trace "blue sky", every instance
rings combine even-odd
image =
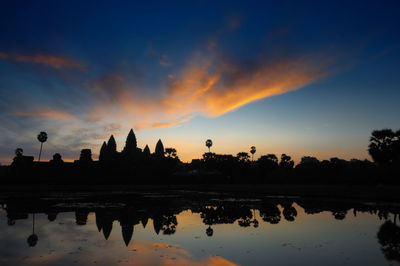
[[[333,157],[369,159],[366,149],[372,129],[387,128],[399,129],[400,71],[400,6],[397,1],[351,1],[313,2],[283,1],[279,3],[262,1],[186,1],[137,3],[133,1],[84,1],[13,1],[2,5],[0,17],[0,162],[6,165],[10,162],[17,147],[23,148],[25,154],[37,156],[39,144],[35,136],[41,131],[48,132],[49,138],[45,145],[44,156],[47,160],[57,151],[67,160],[78,158],[81,148],[91,148],[95,157],[103,141],[114,133],[120,150],[130,128],[134,128],[140,148],[148,144],[152,150],[160,137],[166,147],[175,147],[184,161],[200,157],[206,150],[205,139],[212,138],[214,152],[235,154],[254,145],[257,149],[256,156],[269,153],[286,153],[298,160],[304,155],[312,155],[324,160]]]

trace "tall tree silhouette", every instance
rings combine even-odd
[[[177,158],[177,152],[175,148],[165,148],[165,155],[166,153],[167,157],[172,158]]]
[[[156,145],[155,151],[155,155],[158,157],[164,157],[164,147],[162,142],[161,139],[159,139]]]
[[[237,157],[238,161],[241,162],[248,162],[250,157],[247,152],[239,152],[236,157]]]
[[[299,166],[300,165],[311,165],[315,166],[319,165],[320,161],[315,157],[309,156],[303,156],[301,159]]]
[[[210,139],[206,140],[206,144],[205,142],[206,147],[208,147],[210,153],[210,149],[213,144],[212,140]]]
[[[250,151],[250,152],[252,155],[252,161],[254,161],[254,155],[256,152],[256,147],[255,146],[251,146]]]
[[[282,154],[281,156],[281,160],[279,164],[280,168],[287,169],[292,169],[294,165],[294,161],[292,159],[291,161],[291,156],[285,155],[287,154]]]
[[[41,143],[39,155],[38,161],[40,161],[42,150],[43,143],[46,142],[48,137],[46,132],[40,132],[37,137],[38,141]]]
[[[400,130],[394,132],[390,129],[385,129],[381,130],[374,130],[371,135],[370,139],[369,150],[368,148],[369,153],[375,162],[381,165],[385,165],[400,161]]]
[[[278,160],[275,154],[268,154],[260,157],[257,162],[262,173],[263,174],[267,174],[267,175],[274,171],[274,170],[278,168]]]

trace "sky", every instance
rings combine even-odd
[[[166,147],[175,147],[182,161],[189,162],[207,151],[205,140],[213,139],[212,151],[219,154],[236,154],[256,146],[255,158],[269,153],[290,155],[297,163],[302,156],[314,156],[322,160],[332,157],[370,159],[367,149],[372,130],[385,128],[400,129],[400,3],[395,1],[129,1],[43,1],[2,1],[0,11],[0,164],[10,164],[16,148],[22,148],[25,155],[38,156],[40,145],[36,138],[40,131],[48,132],[48,140],[43,147],[43,160],[51,159],[53,154],[60,153],[66,161],[78,159],[81,148],[90,148],[96,160],[102,143],[113,134],[117,141],[117,149],[122,151],[128,131],[133,127],[140,149],[148,144],[152,152],[159,138]]]

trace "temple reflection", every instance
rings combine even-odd
[[[94,221],[99,233],[103,234],[105,241],[110,238],[116,222],[119,226],[124,244],[128,247],[134,237],[135,227],[139,225],[144,228],[150,223],[154,224],[152,229],[156,235],[171,235],[179,231],[179,222],[177,216],[183,212],[190,210],[193,215],[198,215],[202,223],[206,226],[205,235],[211,237],[218,233],[215,225],[226,224],[235,224],[243,228],[259,228],[260,222],[266,226],[273,226],[282,222],[293,224],[298,217],[299,207],[304,215],[312,215],[324,212],[329,213],[333,219],[343,220],[351,215],[356,216],[360,213],[368,213],[375,216],[380,220],[384,221],[377,234],[378,241],[381,245],[383,253],[388,260],[400,260],[400,229],[397,218],[400,213],[400,206],[392,205],[384,205],[365,203],[358,201],[344,201],[329,199],[273,198],[226,200],[219,198],[178,196],[166,197],[162,195],[130,195],[122,197],[85,197],[81,199],[73,199],[69,200],[59,199],[33,198],[25,199],[9,197],[2,199],[1,207],[7,213],[7,226],[18,226],[18,220],[32,219],[32,232],[27,232],[27,242],[30,247],[34,247],[39,241],[40,231],[35,230],[35,215],[42,214],[47,216],[48,221],[55,222],[60,213],[74,212],[76,226],[86,226],[88,222],[88,216],[94,212]]]

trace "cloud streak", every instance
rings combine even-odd
[[[199,60],[195,60],[186,67],[178,78],[170,75],[170,83],[167,95],[161,102],[165,110],[170,113],[178,113],[181,115],[189,113],[199,112],[209,116],[219,116],[255,101],[265,98],[295,90],[305,86],[315,81],[325,74],[324,66],[316,64],[309,58],[295,58],[293,59],[285,59],[273,62],[263,61],[258,62],[245,66],[241,64],[220,59],[216,62],[212,60],[205,60],[199,63]]]
[[[73,120],[75,119],[74,116],[69,113],[63,111],[52,109],[44,109],[46,110],[41,110],[29,112],[23,111],[14,111],[13,113],[18,116],[33,117],[42,117],[54,119],[69,120]]]
[[[66,69],[84,70],[85,66],[79,62],[70,58],[63,56],[51,54],[37,54],[31,55],[13,54],[9,54],[0,52],[0,59],[16,61],[17,62],[22,62],[26,63],[46,65],[57,69],[61,69],[68,68]]]
[[[80,149],[89,147],[95,151],[99,149],[100,139],[105,139],[111,134],[118,135],[132,127],[136,130],[146,130],[172,128],[181,127],[195,116],[217,117],[237,109],[243,106],[262,99],[296,90],[312,83],[330,73],[331,62],[318,55],[310,56],[283,56],[277,57],[259,56],[253,60],[241,61],[234,57],[219,53],[216,49],[193,53],[180,69],[174,68],[168,68],[172,73],[165,73],[164,80],[160,83],[160,87],[146,87],[137,73],[113,71],[104,71],[101,76],[89,79],[86,72],[80,72],[82,78],[76,83],[69,84],[68,88],[72,89],[71,93],[65,93],[63,109],[54,108],[54,102],[46,107],[44,102],[38,110],[38,102],[33,105],[29,102],[24,103],[24,110],[17,110],[12,107],[7,108],[15,116],[41,119],[28,121],[31,125],[41,123],[46,130],[54,130],[54,136],[58,134],[58,140],[54,139],[55,143],[64,143],[53,150],[62,151],[63,155],[71,157],[78,153]],[[56,94],[48,90],[47,98],[52,99]],[[63,122],[52,125],[57,120]],[[74,109],[65,109],[72,106]]]
[[[89,80],[77,85],[88,100],[83,106],[79,106],[79,115],[73,115],[65,111],[43,107],[39,110],[14,111],[13,115],[29,117],[38,117],[78,122],[82,126],[87,123],[109,124],[114,123],[137,129],[154,129],[179,127],[191,120],[194,116],[199,115],[210,117],[217,117],[237,109],[245,105],[262,99],[296,90],[314,82],[328,73],[329,60],[323,60],[317,56],[287,56],[276,59],[261,55],[255,60],[243,62],[232,57],[213,51],[193,53],[191,58],[177,73],[169,74],[164,82],[164,86],[156,90],[145,87],[125,73],[105,73],[102,77]]]
[[[172,121],[160,123],[156,123],[151,126],[152,128],[156,128],[173,127],[178,127],[192,119],[193,116],[189,116],[181,119],[177,119]]]
[[[217,55],[212,56],[196,53],[190,61],[175,75],[170,74],[161,93],[146,95],[148,89],[139,87],[131,83],[122,75],[111,74],[89,83],[89,89],[97,103],[92,110],[92,116],[96,120],[103,119],[110,115],[126,121],[134,121],[135,128],[163,128],[180,126],[197,114],[213,117],[220,116],[255,101],[296,90],[314,82],[328,73],[327,68],[330,61],[310,56],[282,58],[275,60],[262,56],[253,62],[241,62],[225,56]]]

